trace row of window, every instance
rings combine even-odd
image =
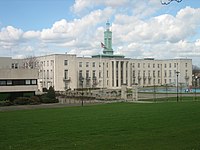
[[[151,85],[152,83],[155,84],[162,84],[161,81],[161,79],[156,79],[158,80],[154,79],[152,80],[154,81],[149,80],[145,81],[147,80],[143,80],[143,84],[146,85],[147,84]],[[174,80],[170,79],[166,80],[168,79],[164,79],[164,84],[167,84],[176,83],[176,82],[175,78]],[[135,80],[133,80],[134,85],[136,83],[138,83],[140,86],[142,83],[141,79],[140,81],[139,79],[138,82]],[[156,81],[157,81],[157,82],[156,83]]]
[[[46,79],[44,78],[51,79],[53,78],[53,70],[52,69],[50,70],[42,70],[44,71],[40,70],[39,77],[41,79],[43,78]]]
[[[86,70],[86,74],[85,75],[86,79],[90,78],[90,71],[88,70]],[[97,76],[96,75],[96,71],[94,70],[92,70],[92,79],[96,78]],[[101,78],[103,77],[103,72],[101,71],[99,71],[99,73],[98,77]],[[79,70],[79,77],[83,77],[83,71],[81,70]],[[106,74],[106,78],[109,78],[109,73],[107,69]]]
[[[51,61],[48,60],[46,61],[42,61],[39,63],[43,66],[53,66],[54,62],[54,60],[49,60]],[[64,66],[67,66],[68,64],[68,60],[64,60]]]
[[[166,71],[168,70],[164,70],[164,77],[167,77],[167,75],[170,77],[172,77],[172,70]],[[159,69],[157,72],[157,76],[159,77],[161,76],[161,72]],[[156,72],[154,69],[153,71],[152,74],[153,72],[153,77],[155,77],[156,76]],[[174,76],[177,75],[177,71],[175,69],[173,74]],[[188,74],[188,70],[185,70],[185,76],[189,75]],[[151,72],[149,69],[148,74],[148,76],[151,76]],[[138,72],[138,76],[142,75],[141,74],[140,69]],[[143,76],[146,76],[147,73],[144,71],[143,72]],[[134,70],[133,72],[133,76],[135,76],[136,72]]]
[[[51,61],[42,61],[39,63],[43,66],[53,66],[54,62],[54,60],[49,60]]]
[[[141,63],[137,63],[137,67],[140,68],[141,67]],[[151,64],[149,62],[147,65],[148,68],[151,68]],[[174,67],[175,69],[178,65],[178,63],[174,63]],[[168,64],[169,66],[168,67],[171,68],[172,68],[172,63],[170,63]],[[161,64],[157,64],[157,68],[161,68],[159,67],[163,65]],[[135,63],[132,63],[132,67],[135,68]],[[145,63],[142,64],[143,66],[144,69],[146,66],[146,64]],[[164,68],[168,68],[167,67],[167,64],[166,64],[164,64]],[[188,65],[186,62],[185,65],[186,69]],[[156,64],[152,64],[153,66],[154,69],[156,65]]]
[[[85,67],[90,67],[90,63],[88,62],[86,62],[85,65]],[[91,66],[92,64],[92,67],[96,67],[97,62],[96,64],[96,62],[92,62]],[[99,62],[98,64],[100,68],[103,63],[104,66],[105,63],[104,62]],[[83,67],[83,62],[79,62],[79,67]],[[108,63],[106,63],[106,66],[108,69]]]
[[[12,80],[8,79],[10,80],[0,80],[0,86],[9,86],[24,85],[37,85],[37,80],[35,79],[24,79]]]

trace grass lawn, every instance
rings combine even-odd
[[[79,107],[72,107],[48,109],[25,110],[0,112],[0,149],[3,150],[11,149],[16,150],[54,150],[61,149],[66,150],[81,149],[85,150],[94,149],[96,150],[101,149],[105,150],[118,149],[128,150],[132,149],[137,150],[194,150],[200,149],[200,102],[167,102],[161,103],[138,104],[132,103],[121,103]]]

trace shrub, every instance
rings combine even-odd
[[[19,105],[26,105],[31,103],[31,98],[25,97],[19,97],[13,101],[14,104]]]
[[[0,106],[8,106],[13,105],[11,104],[13,103],[8,100],[2,100],[4,101],[0,101]]]
[[[45,94],[41,96],[41,102],[44,103],[58,103],[58,99],[54,98],[50,98],[46,95],[48,94]]]
[[[39,97],[35,96],[30,97],[32,98],[26,97],[19,97],[13,101],[13,104],[18,105],[26,105],[30,104],[31,105],[40,104],[40,100]]]
[[[56,97],[56,95],[53,87],[51,86],[50,86],[46,96],[51,99],[55,99]]]
[[[41,96],[41,102],[44,103],[57,103],[58,101],[58,99],[56,99],[56,94],[53,87],[51,86],[50,85],[48,92],[45,94]]]
[[[41,102],[39,97],[37,96],[32,96],[31,99],[31,103],[29,103],[34,105],[35,104],[40,104]]]

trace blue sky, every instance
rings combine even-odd
[[[157,59],[176,58],[189,58],[193,59],[193,63],[200,66],[200,6],[200,0],[183,0],[180,3],[174,2],[166,6],[161,5],[159,0],[144,0],[140,1],[136,0],[108,0],[106,1],[98,0],[15,0],[0,0],[0,56],[11,56],[15,58],[22,58],[31,55],[36,55],[36,56],[55,53],[74,53],[80,56],[90,56],[102,51],[100,44],[103,40],[103,33],[106,21],[109,19],[112,25],[111,28],[113,32],[113,48],[116,54],[123,54],[127,57],[136,58],[153,57]]]

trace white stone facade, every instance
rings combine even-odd
[[[159,86],[168,84],[175,85],[177,84],[177,71],[178,73],[178,82],[188,86],[192,84],[192,59],[171,59],[165,60],[143,59],[116,58],[105,58],[77,57],[76,55],[68,54],[54,54],[38,57],[37,60],[39,64],[39,80],[38,84],[40,91],[43,88],[48,88],[53,85],[56,91],[64,91],[68,89],[87,88],[101,88],[114,89],[121,88],[121,84],[125,84],[130,88],[133,84],[137,84],[140,86],[152,86],[157,85]]]

